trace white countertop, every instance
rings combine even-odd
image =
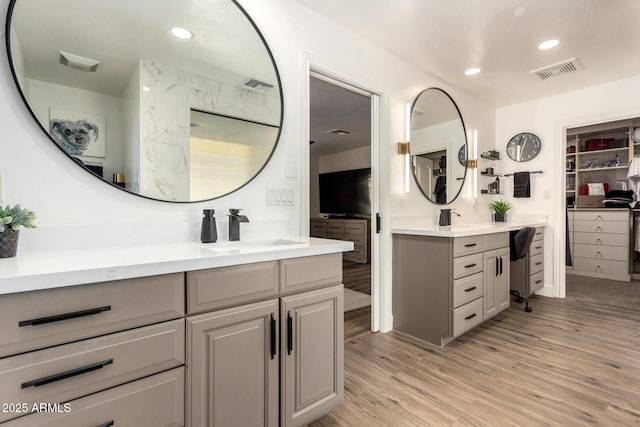
[[[540,221],[510,221],[508,222],[483,222],[463,224],[462,225],[444,226],[433,225],[421,223],[411,224],[406,224],[394,227],[390,230],[394,234],[403,234],[442,237],[460,237],[495,233],[511,231],[520,229],[524,227],[542,227],[546,226],[546,222]]]
[[[196,242],[73,250],[23,253],[13,258],[0,259],[0,295],[83,284],[227,266],[274,260],[326,254],[354,250],[353,242],[314,238],[294,237],[290,238],[263,240],[204,244]]]

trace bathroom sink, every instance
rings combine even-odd
[[[293,247],[296,245],[305,245],[305,242],[285,239],[269,239],[265,240],[232,241],[220,242],[202,245],[203,249],[217,253],[239,253],[246,252],[265,251],[279,249],[287,247]]]

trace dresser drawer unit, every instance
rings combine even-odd
[[[249,302],[256,301],[262,298],[268,298],[279,295],[279,267],[277,261],[268,261],[241,265],[203,270],[191,271],[187,273],[187,313],[192,314]]]
[[[484,320],[483,309],[483,298],[479,298],[469,303],[459,307],[453,311],[453,336],[456,337],[468,330],[479,324]]]
[[[485,235],[483,237],[483,250],[488,250],[500,248],[509,246],[509,235],[508,231],[503,233],[497,233]]]
[[[63,345],[6,358],[0,360],[0,402],[25,402],[30,406],[34,403],[56,403],[71,400],[156,373],[182,365],[185,360],[185,319],[180,319],[159,324]],[[0,412],[0,421],[10,418],[12,414]]]
[[[612,221],[608,222],[600,221],[574,221],[574,232],[606,233],[623,234],[628,234],[630,230],[630,225],[628,221],[623,222],[619,221]]]
[[[623,275],[629,274],[629,263],[625,261],[596,260],[589,258],[574,257],[574,270],[578,270],[588,272],[604,274]]]
[[[280,261],[280,290],[281,294],[287,294],[334,284],[338,284],[342,283],[342,253],[329,254],[309,257],[286,259]]]
[[[478,273],[476,274],[455,280],[453,286],[453,307],[456,308],[471,301],[483,296],[483,273]]]
[[[0,301],[0,323],[2,330],[0,337],[0,357],[6,356],[90,337],[183,317],[185,301],[184,292],[184,273],[155,276],[95,284],[16,294],[1,296]]]
[[[598,233],[575,232],[573,235],[573,244],[582,244],[600,246],[618,246],[628,248],[629,246],[629,236],[626,234]]]
[[[542,253],[537,255],[529,257],[529,270],[530,274],[533,274],[543,270],[544,268],[544,253],[543,255]]]
[[[599,210],[579,210],[572,212],[574,221],[594,221],[607,222],[611,221],[628,222],[629,220],[629,211],[609,211],[602,209]]]
[[[92,426],[100,427],[115,426],[137,426],[178,427],[184,425],[184,368],[181,367],[78,399],[68,403],[68,411],[36,413],[12,420],[7,422],[3,427],[69,427]]]
[[[617,246],[588,245],[580,244],[576,244],[574,247],[574,256],[584,258],[590,258],[598,260],[604,259],[607,260],[622,261],[626,262],[629,258],[629,252],[627,247]]]
[[[453,262],[453,267],[454,279],[456,279],[478,273],[483,271],[483,253],[471,255],[455,258]]]
[[[483,250],[483,235],[476,235],[478,236],[458,237],[453,239],[453,251],[454,257],[464,255],[471,254],[479,252]]]

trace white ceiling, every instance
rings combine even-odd
[[[582,88],[639,74],[640,70],[640,0],[343,0],[295,0],[441,79],[499,107]],[[584,69],[542,81],[529,71],[575,57]],[[539,43],[554,38],[560,40],[560,46],[544,52],[537,49]],[[464,70],[480,66],[482,73],[472,76],[464,76]]]

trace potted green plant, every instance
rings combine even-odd
[[[5,207],[0,206],[0,258],[14,257],[16,255],[20,228],[36,228],[35,222],[36,217],[35,213],[18,205],[12,206],[8,205]]]
[[[511,204],[504,200],[494,201],[494,202],[490,203],[489,207],[494,213],[493,218],[494,216],[494,221],[499,222],[504,222],[508,220],[506,214],[508,210],[512,207]]]

